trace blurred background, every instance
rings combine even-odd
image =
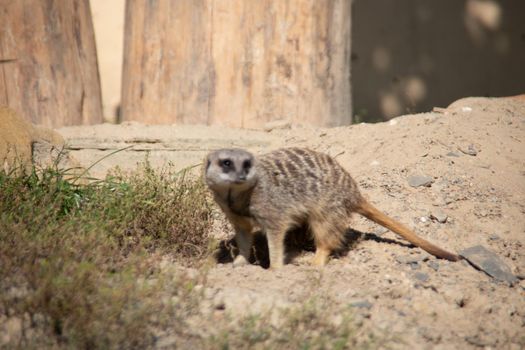
[[[149,124],[201,124],[253,128],[260,128],[271,122],[300,123],[321,126],[336,126],[359,122],[377,122],[404,114],[430,111],[434,106],[445,107],[456,99],[468,96],[507,96],[525,93],[525,0],[288,0],[263,2],[243,0],[228,1],[210,0],[188,1],[89,0],[49,1],[28,0],[23,2],[2,1],[1,21],[5,23],[0,40],[0,69],[4,72],[0,84],[0,104],[8,105],[33,122],[51,126],[137,121]]]

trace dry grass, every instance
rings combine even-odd
[[[212,349],[236,349],[240,348],[261,349],[342,349],[369,348],[378,343],[371,334],[362,332],[353,319],[350,307],[340,310],[334,310],[334,303],[329,300],[318,297],[313,297],[300,306],[291,307],[259,315],[249,315],[240,320],[232,319],[229,324],[223,325],[216,334],[208,339],[209,343],[204,347]]]
[[[138,347],[148,346],[155,342],[154,331],[163,325],[159,324],[162,318],[172,326],[191,303],[187,302],[182,307],[162,300],[186,291],[185,281],[163,276],[156,258],[161,254],[171,254],[176,261],[193,265],[207,253],[210,203],[200,182],[186,178],[184,172],[155,171],[147,165],[132,175],[113,174],[104,180],[81,185],[74,180],[66,180],[67,173],[56,169],[35,170],[30,173],[15,171],[0,173],[0,316],[16,325],[17,334],[6,340],[11,346],[24,347],[60,346],[77,348]]]

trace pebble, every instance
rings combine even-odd
[[[519,284],[522,289],[525,290],[525,280],[521,280]]]
[[[493,233],[494,234],[490,234],[488,238],[490,239],[488,240],[499,240],[500,238],[497,234]]]
[[[462,292],[462,291],[455,289],[444,289],[443,291],[443,295],[446,301],[450,303],[454,303],[457,306],[461,308],[465,307],[468,301],[468,299]]]
[[[389,232],[389,230],[383,227],[382,227],[378,228],[378,229],[374,231],[374,234],[379,237],[383,236],[385,233]]]
[[[427,262],[427,265],[434,270],[437,271],[439,270],[439,263],[437,261],[431,260]]]
[[[479,153],[478,152],[474,146],[474,145],[471,144],[466,147],[461,147],[457,148],[463,153],[471,156],[475,156]]]
[[[513,275],[509,266],[493,252],[480,245],[468,248],[460,252],[460,255],[470,262],[472,265],[488,274],[490,276],[499,281],[506,282],[511,285],[512,285],[518,281],[517,277]]]
[[[213,300],[212,302],[213,306],[216,310],[225,310],[226,306],[225,302],[222,295],[216,295]]]
[[[425,273],[421,272],[417,272],[413,274],[414,278],[422,282],[427,282],[429,279],[429,275]]]
[[[450,152],[446,154],[446,156],[453,157],[459,157],[461,156],[457,153],[453,152]]]
[[[490,347],[495,342],[488,339],[484,339],[478,335],[473,335],[475,336],[466,336],[465,339],[467,342],[475,346],[485,348]]]
[[[409,255],[397,256],[395,257],[396,261],[397,261],[402,264],[416,264],[420,262],[427,261],[430,257],[426,254],[419,254],[415,255]]]
[[[421,186],[430,187],[434,180],[432,177],[423,175],[413,175],[415,176],[410,176],[408,179],[408,184],[412,187],[419,187]]]
[[[440,223],[444,223],[447,221],[448,217],[445,213],[439,210],[436,210],[431,213],[430,217]]]
[[[410,266],[412,270],[419,270],[421,267],[419,263],[415,263],[408,265]]]

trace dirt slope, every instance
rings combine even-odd
[[[325,268],[317,269],[307,265],[312,252],[304,252],[279,272],[269,271],[254,265],[235,269],[229,264],[220,264],[209,271],[205,289],[211,318],[221,320],[224,314],[242,315],[280,306],[300,304],[313,296],[330,299],[335,313],[350,304],[359,323],[372,332],[399,336],[403,341],[398,347],[433,348],[469,348],[484,347],[517,349],[525,347],[525,117],[525,102],[515,99],[466,98],[438,112],[404,116],[379,124],[365,124],[328,129],[282,125],[272,131],[234,130],[215,127],[145,126],[134,124],[63,128],[59,130],[69,144],[74,156],[87,166],[113,151],[128,146],[134,146],[102,161],[93,168],[94,175],[101,176],[112,166],[131,168],[148,153],[149,160],[157,167],[169,161],[180,167],[198,164],[209,149],[228,146],[245,147],[257,153],[284,146],[308,147],[331,154],[352,174],[369,200],[388,214],[407,224],[422,236],[452,251],[459,251],[479,244],[496,253],[521,280],[513,286],[498,282],[464,262],[454,263],[438,260],[408,246],[393,234],[356,215],[353,228],[363,234],[360,242],[344,256],[333,258]],[[416,174],[433,178],[430,186],[410,187],[408,179]],[[226,237],[231,233],[228,226],[218,223],[216,234]]]

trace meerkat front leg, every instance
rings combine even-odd
[[[239,251],[239,255],[235,258],[233,262],[233,266],[236,267],[242,266],[248,264],[251,252],[251,248],[253,243],[253,236],[251,232],[247,232],[242,230],[238,230],[235,235],[235,240],[237,244]]]
[[[286,231],[276,230],[270,230],[266,232],[268,244],[270,261],[270,268],[275,269],[283,267],[284,263],[284,236]]]
[[[233,266],[236,267],[248,264],[251,253],[251,250],[253,242],[253,234],[252,232],[253,228],[251,224],[247,221],[243,220],[237,220],[234,225],[235,233],[235,240],[237,244],[239,251],[239,255],[234,259]]]

